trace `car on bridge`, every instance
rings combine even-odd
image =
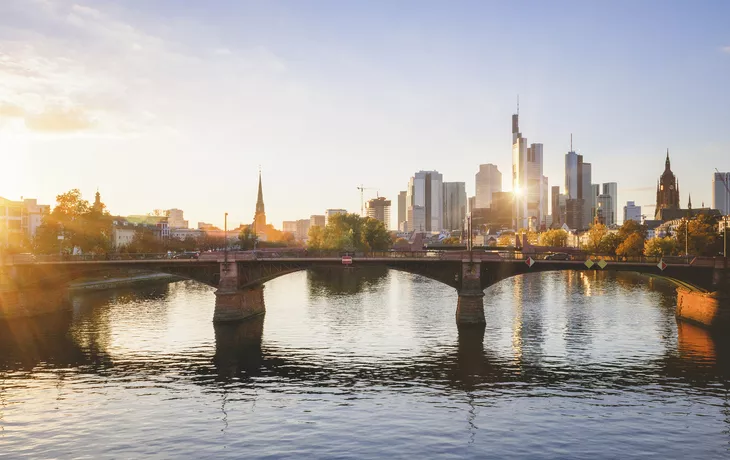
[[[558,252],[549,254],[545,257],[545,260],[572,260],[572,256],[570,254],[561,252]]]
[[[198,259],[200,253],[196,252],[182,252],[184,253],[175,254],[172,259]]]

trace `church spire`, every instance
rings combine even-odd
[[[260,235],[265,233],[267,225],[266,220],[265,208],[264,204],[262,186],[261,174],[261,170],[259,168],[258,194],[257,195],[256,210],[253,224],[254,230],[256,234]]]
[[[669,171],[671,169],[670,166],[669,151],[668,147],[667,149],[665,165],[665,171]]]
[[[261,170],[259,169],[258,192],[256,206],[256,214],[265,212],[264,202],[263,198],[262,185],[261,174]]]
[[[688,207],[689,211],[690,210],[692,209],[691,194],[689,194]]]

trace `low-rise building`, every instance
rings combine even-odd
[[[22,199],[19,201],[13,201],[0,197],[0,246],[21,246],[25,240],[29,240],[33,238],[41,224],[44,216],[50,213],[50,205],[38,205],[36,199]]]

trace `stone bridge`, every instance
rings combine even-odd
[[[314,268],[341,270],[351,267],[382,266],[426,277],[455,288],[458,293],[456,320],[459,325],[485,325],[483,297],[485,288],[509,277],[534,272],[562,270],[588,270],[637,272],[665,278],[681,287],[678,303],[681,308],[683,298],[719,291],[727,294],[730,283],[730,270],[726,259],[718,258],[670,259],[670,264],[644,258],[633,261],[569,260],[547,260],[544,255],[512,253],[506,254],[461,251],[445,252],[392,252],[357,254],[346,259],[337,255],[311,255],[304,252],[256,253],[250,252],[204,253],[197,259],[146,258],[143,254],[132,260],[18,261],[0,266],[0,291],[59,288],[81,277],[99,275],[112,271],[140,269],[171,274],[194,280],[216,287],[216,306],[213,321],[218,322],[238,321],[264,313],[263,283],[292,272]],[[0,312],[5,308],[0,297]],[[713,322],[717,312],[713,310]]]

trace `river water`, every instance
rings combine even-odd
[[[456,291],[433,281],[397,271],[349,271],[333,278],[314,272],[298,272],[265,284],[266,316],[237,326],[213,327],[214,289],[192,282],[73,295],[69,312],[0,325],[0,457],[7,458],[225,458],[691,458],[730,458],[730,349],[722,338],[675,320],[673,292],[644,278],[565,272],[534,274],[508,279],[485,291],[486,330],[458,330],[455,323]]]

